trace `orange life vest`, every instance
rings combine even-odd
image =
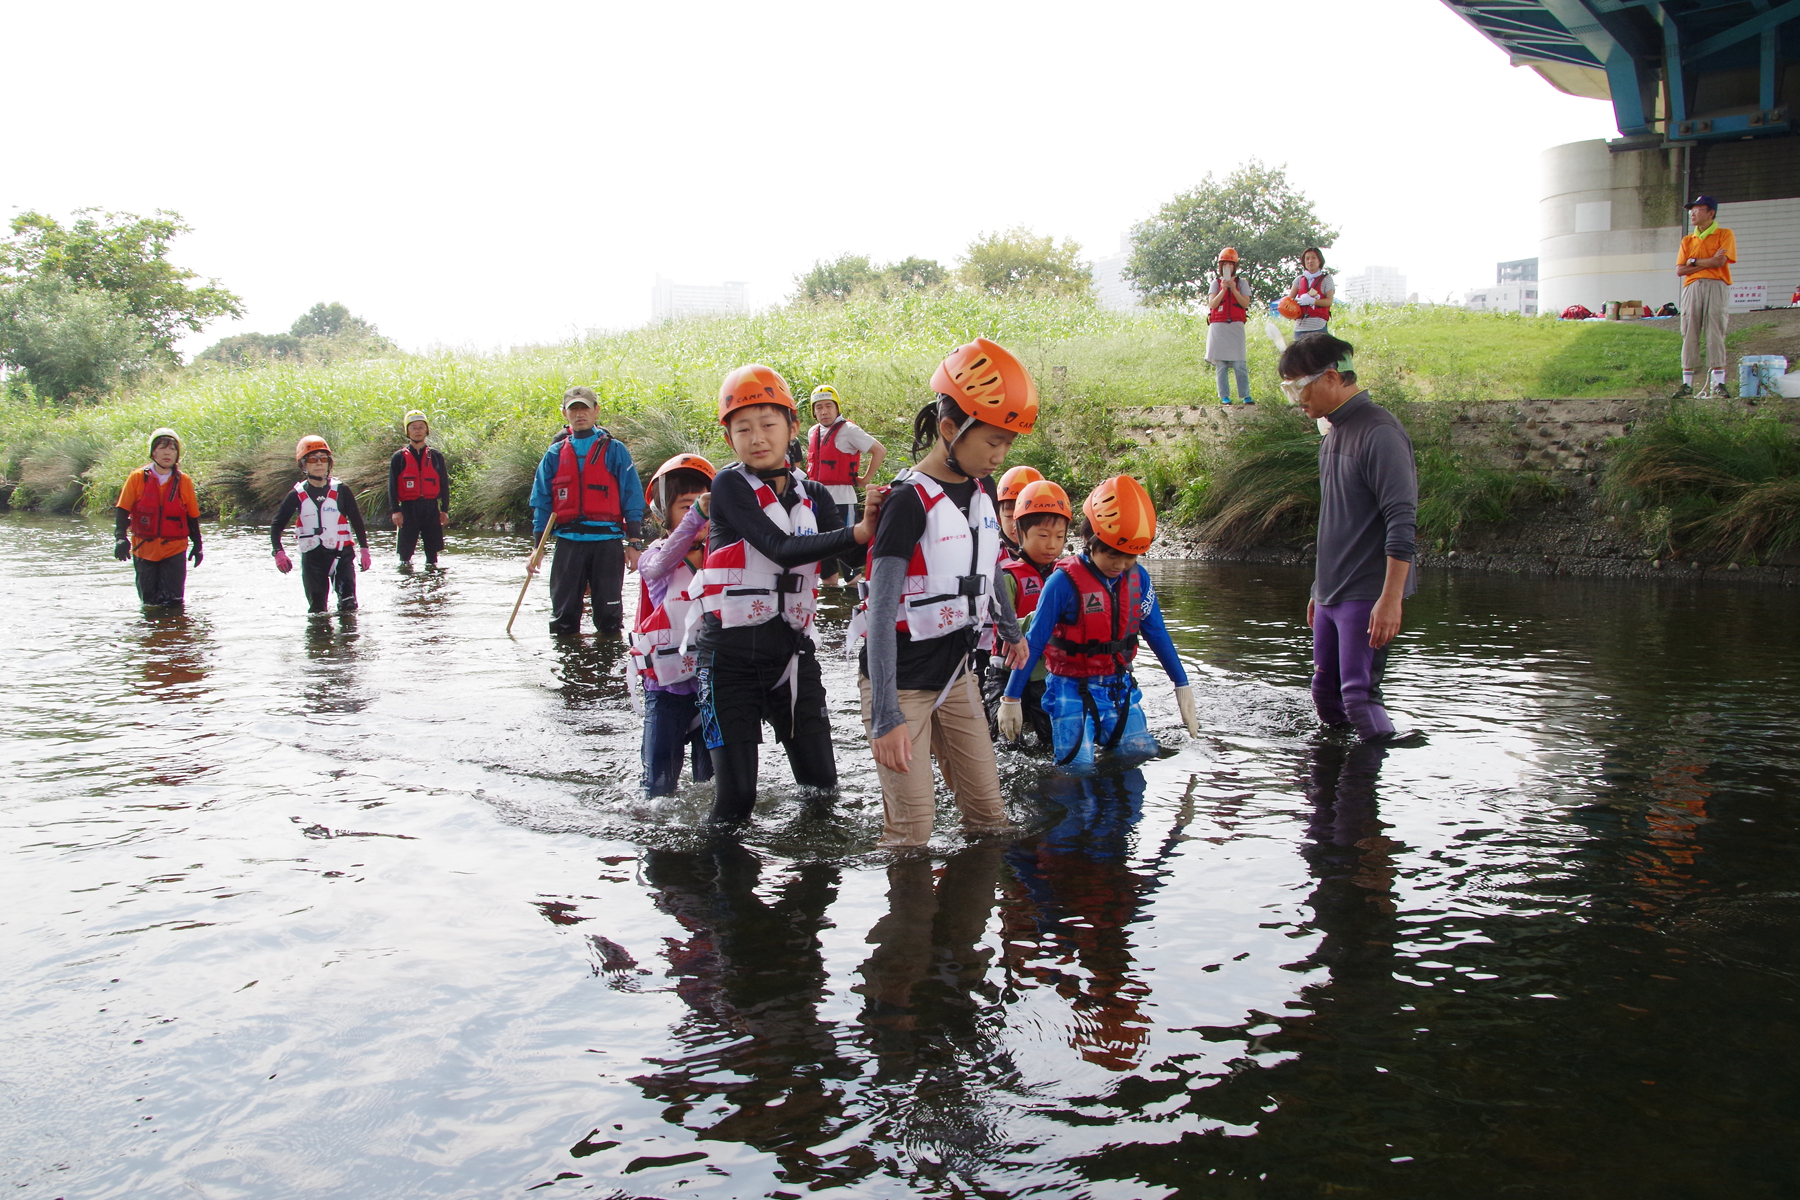
[[[181,494],[182,473],[178,469],[172,470],[166,490],[159,487],[153,469],[146,465],[142,487],[131,511],[130,527],[132,532],[140,541],[157,540],[169,541],[185,539],[188,535],[188,511]]]

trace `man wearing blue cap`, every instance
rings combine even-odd
[[[1677,274],[1684,280],[1680,306],[1682,334],[1682,383],[1673,398],[1696,396],[1692,386],[1700,356],[1702,338],[1711,379],[1698,394],[1702,398],[1726,397],[1726,318],[1731,280],[1730,263],[1737,261],[1734,232],[1716,224],[1717,202],[1709,195],[1698,195],[1687,205],[1693,232],[1683,237],[1678,254]]]

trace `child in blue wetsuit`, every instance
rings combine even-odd
[[[998,714],[1000,734],[1017,739],[1023,723],[1022,697],[1039,655],[1046,655],[1050,671],[1042,703],[1051,720],[1054,755],[1059,766],[1078,771],[1092,769],[1098,748],[1131,758],[1153,757],[1158,750],[1141,710],[1141,693],[1131,672],[1140,637],[1146,640],[1174,684],[1179,709],[1191,736],[1199,737],[1196,710],[1186,672],[1167,633],[1148,572],[1136,561],[1155,538],[1155,511],[1149,495],[1135,479],[1123,475],[1101,482],[1084,501],[1081,531],[1085,552],[1062,560],[1042,587],[1027,644],[1027,662],[1012,672]]]

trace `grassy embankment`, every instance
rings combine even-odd
[[[16,488],[13,504],[57,511],[105,509],[125,474],[144,460],[144,436],[157,425],[174,425],[187,441],[185,465],[201,482],[205,507],[226,515],[268,510],[294,478],[292,447],[301,433],[322,432],[339,452],[339,472],[372,501],[381,489],[404,409],[425,408],[456,475],[453,519],[484,523],[520,517],[533,466],[559,423],[557,403],[565,387],[584,382],[597,388],[604,421],[628,443],[645,471],[680,449],[726,457],[712,413],[718,380],[732,365],[759,360],[780,369],[801,396],[822,381],[838,385],[851,416],[885,441],[894,464],[904,463],[913,413],[929,399],[928,375],[946,349],[983,333],[1016,350],[1036,374],[1048,406],[1035,434],[1021,440],[1011,461],[1035,464],[1077,496],[1105,474],[1131,470],[1183,518],[1207,518],[1221,536],[1243,538],[1243,523],[1217,520],[1230,509],[1264,527],[1306,517],[1311,429],[1283,404],[1267,404],[1222,454],[1191,440],[1157,448],[1137,447],[1122,433],[1121,410],[1147,404],[1213,403],[1212,373],[1201,358],[1205,320],[1172,312],[1112,313],[1069,300],[1002,300],[948,291],[894,301],[794,306],[748,317],[697,320],[502,355],[442,353],[310,366],[188,372],[104,403],[65,411],[16,397],[0,403],[0,470]],[[1437,309],[1343,311],[1334,330],[1357,344],[1360,375],[1384,401],[1412,406],[1420,442],[1428,533],[1496,516],[1539,485],[1514,473],[1475,471],[1433,433],[1429,402],[1553,396],[1633,396],[1663,388],[1674,365],[1674,334],[1658,327],[1565,323]],[[1253,326],[1250,349],[1254,394],[1275,400],[1274,346]]]

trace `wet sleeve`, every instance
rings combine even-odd
[[[295,493],[290,490],[284,497],[270,526],[272,551],[280,551],[282,547],[282,535],[287,526],[292,523],[297,514],[299,501]]]
[[[440,512],[448,513],[451,482],[451,478],[446,459],[440,451],[432,450],[431,453],[435,461],[435,465],[440,481],[440,489],[439,502]]]
[[[1400,430],[1390,425],[1374,430],[1361,460],[1366,484],[1374,495],[1386,528],[1385,553],[1387,557],[1411,562],[1416,556],[1417,495],[1416,467],[1411,443]]]
[[[121,505],[115,508],[115,540],[122,540],[127,538],[129,529],[130,513],[128,509]]]
[[[697,506],[691,508],[674,530],[648,547],[640,557],[637,568],[640,575],[647,580],[660,580],[669,575],[692,548],[694,542],[707,525]]]
[[[615,438],[608,444],[609,467],[621,490],[620,499],[623,533],[629,540],[643,537],[644,487],[627,448]]]
[[[550,519],[553,505],[551,489],[555,471],[557,449],[553,448],[545,453],[535,474],[529,503],[533,513],[533,539],[542,534]]]
[[[1006,698],[1020,699],[1058,622],[1049,615],[1054,614],[1066,621],[1070,615],[1066,610],[1077,597],[1073,582],[1064,571],[1054,571],[1045,582],[1033,615],[1032,628],[1027,638],[1028,657],[1025,664],[1011,673],[1005,691]]]
[[[1145,611],[1140,613],[1140,634],[1148,644],[1175,686],[1186,686],[1189,682],[1185,668],[1167,631],[1164,617],[1147,572],[1140,566]]]
[[[785,569],[820,561],[856,547],[853,531],[844,529],[809,535],[788,534],[763,513],[750,484],[739,472],[731,471],[720,475],[714,481],[711,500],[714,528],[711,540],[722,545],[740,538],[764,556]]]
[[[905,724],[897,693],[897,612],[904,586],[907,560],[891,556],[874,559],[871,564],[866,622],[866,665],[871,691],[871,736],[877,738]]]
[[[402,449],[395,452],[390,458],[388,477],[388,491],[390,515],[401,511],[399,496],[399,479],[403,465],[403,456],[409,451]]]
[[[356,500],[353,489],[344,485],[339,492],[338,506],[341,513],[351,526],[357,543],[364,549],[368,548],[367,533],[361,512]]]
[[[200,518],[198,515],[189,515],[188,520],[188,535],[194,549],[198,550],[203,549]]]

